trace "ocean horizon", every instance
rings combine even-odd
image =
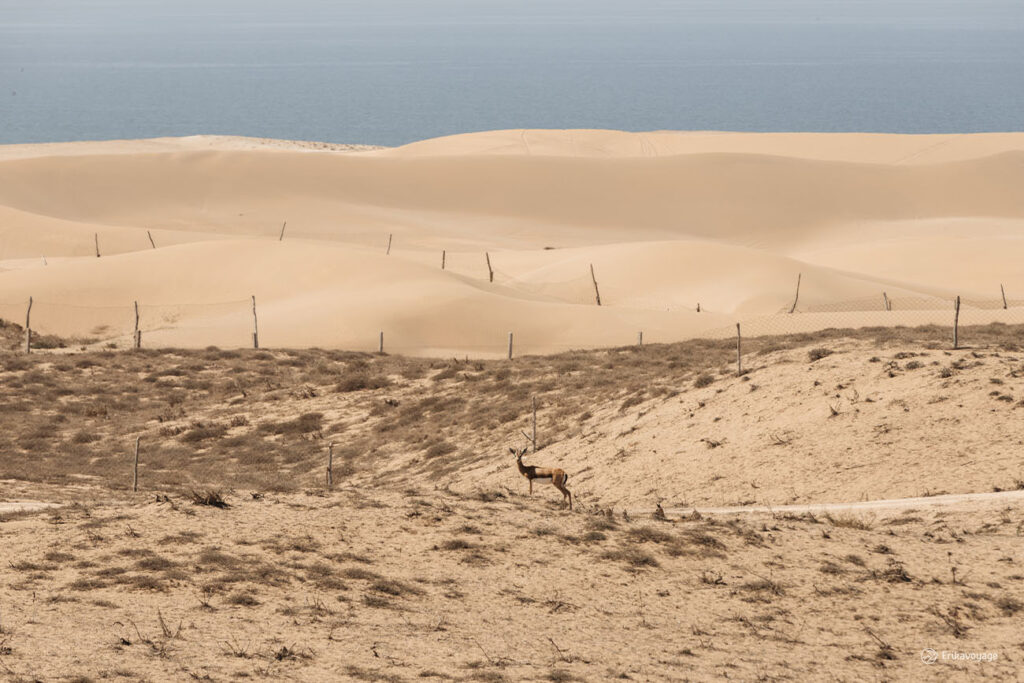
[[[387,145],[464,132],[512,128],[555,128],[924,133],[956,133],[1021,130],[1024,104],[1024,3],[1001,0],[927,2],[900,0],[853,3],[797,0],[768,3],[733,0],[710,2],[539,0],[327,2],[303,0],[287,3],[185,0],[171,4],[152,0],[7,0],[0,8],[0,144],[214,134]]]

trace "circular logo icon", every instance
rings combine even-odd
[[[922,662],[930,664],[936,662],[938,658],[938,654],[936,650],[929,648],[927,648],[921,651],[921,658]]]

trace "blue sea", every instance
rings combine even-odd
[[[0,143],[220,134],[393,145],[446,134],[506,128],[716,129],[758,131],[974,132],[1024,130],[1024,0],[288,0],[0,0]]]

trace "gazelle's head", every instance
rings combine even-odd
[[[521,462],[521,460],[526,453],[528,449],[524,447],[518,450],[513,447],[508,448],[512,454],[516,457],[517,461]]]

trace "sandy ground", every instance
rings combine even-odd
[[[389,351],[426,355],[504,356],[510,331],[521,354],[630,343],[641,330],[650,342],[726,333],[738,320],[752,325],[752,333],[781,333],[835,326],[889,324],[949,323],[952,296],[962,295],[975,323],[1024,321],[1021,183],[1024,134],[914,136],[830,134],[637,133],[582,131],[500,131],[442,138],[391,149],[225,137],[0,146],[0,318],[23,321],[29,296],[34,298],[33,327],[40,332],[128,343],[134,324],[134,302],[139,301],[144,343],[159,346],[244,346],[252,342],[251,296],[257,297],[263,345],[374,350],[383,330]],[[800,274],[799,320],[776,316],[791,305]],[[590,266],[600,286],[601,306],[597,306]],[[1000,284],[1013,306],[1002,312]],[[999,310],[976,310],[981,300]],[[884,312],[883,291],[894,307]]]
[[[705,680],[713,678],[817,680],[826,668],[832,680],[1013,680],[1024,652],[1018,627],[1024,594],[1019,538],[1024,521],[1019,504],[950,512],[915,508],[867,516],[777,513],[669,521],[611,518],[582,506],[572,514],[520,488],[454,495],[441,490],[343,490],[313,495],[228,495],[229,509],[196,506],[178,496],[94,503],[0,520],[6,562],[0,567],[0,670],[14,681],[63,678],[133,680],[258,678],[297,680]],[[994,656],[994,661],[921,661],[924,649]]]
[[[0,399],[5,470],[25,475],[0,481],[5,499],[62,502],[50,511],[0,511],[0,672],[12,680],[140,680],[261,678],[295,680],[819,680],[824,669],[832,680],[1017,680],[1024,650],[1018,623],[1024,608],[1024,475],[1019,457],[1020,329],[992,327],[968,349],[947,350],[948,340],[930,330],[756,341],[739,376],[729,366],[729,346],[698,342],[486,363],[436,361],[326,352],[184,352],[3,355]],[[539,481],[531,497],[507,450],[529,426],[531,395],[539,395],[539,450],[527,462],[566,469],[576,505],[569,512],[551,485]],[[142,492],[128,494],[130,444],[143,433]],[[335,487],[325,487],[323,459],[326,443],[335,441]],[[667,520],[650,512],[661,503]]]

